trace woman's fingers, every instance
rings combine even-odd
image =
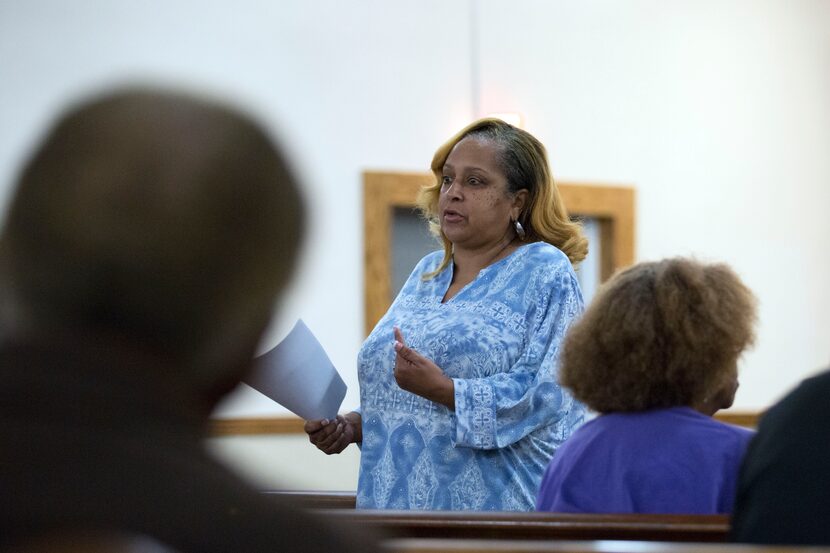
[[[319,449],[327,454],[339,453],[354,441],[359,429],[355,425],[359,425],[359,415],[357,415],[357,423],[353,422],[341,415],[337,415],[334,419],[323,419],[306,421],[304,425],[304,429],[309,436],[309,441]]]
[[[396,361],[394,369],[394,376],[398,384],[402,389],[416,393],[418,393],[414,387],[424,375],[423,357],[416,352],[404,346],[397,351],[398,358]]]
[[[338,423],[335,419],[331,421],[324,419],[325,423],[320,426],[317,430],[308,433],[310,442],[322,449],[324,447],[330,444],[334,440],[330,437],[337,432]]]
[[[396,345],[396,350],[399,357],[408,362],[414,364],[419,362],[424,359],[420,354],[403,344],[399,342]]]
[[[311,434],[317,432],[330,422],[326,419],[317,419],[315,420],[309,420],[305,421],[304,426],[304,430],[307,434]]]
[[[343,427],[343,431],[340,433],[338,438],[329,446],[323,451],[329,455],[342,452],[352,441],[354,433],[350,424],[346,423]]]
[[[331,446],[341,435],[343,426],[342,423],[336,422],[332,422],[333,429],[324,437],[319,441],[319,446],[322,448],[327,448]]]
[[[415,363],[424,358],[415,351],[408,347],[405,342],[401,331],[398,326],[393,327],[393,331],[395,338],[394,348],[398,356],[410,363]]]

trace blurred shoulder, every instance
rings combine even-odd
[[[785,430],[795,425],[800,428],[813,427],[826,429],[830,423],[830,404],[827,400],[830,395],[830,370],[826,370],[803,381],[765,414],[760,421],[759,430],[763,431],[772,428],[778,430]]]
[[[784,401],[789,401],[806,400],[810,401],[821,400],[823,404],[830,392],[830,369],[804,380],[798,386]]]

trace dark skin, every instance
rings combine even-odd
[[[394,327],[396,357],[394,371],[395,380],[402,389],[444,405],[453,411],[455,410],[454,391],[454,384],[451,378],[447,377],[442,370],[434,363],[414,350],[405,345],[404,338],[401,331],[398,327]]]
[[[736,374],[727,379],[722,386],[696,406],[692,407],[696,410],[708,416],[712,416],[718,411],[722,409],[727,409],[732,406],[739,384]]]
[[[310,420],[305,422],[304,429],[309,436],[309,441],[322,451],[328,455],[340,453],[351,443],[362,443],[362,432],[361,415],[356,412],[351,412],[345,415],[337,415],[335,419]]]

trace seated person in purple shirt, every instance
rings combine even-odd
[[[731,406],[737,386],[737,359],[754,338],[755,296],[728,266],[678,258],[636,265],[614,276],[601,290],[581,319],[572,327],[564,342],[560,370],[560,382],[599,416],[579,428],[556,453],[545,474],[537,498],[537,510],[565,512],[714,514],[732,511],[738,468],[752,432],[710,418],[719,409]]]

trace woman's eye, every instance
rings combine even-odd
[[[442,186],[447,186],[451,184],[452,180],[452,178],[448,176],[443,176],[442,179]]]
[[[475,186],[482,184],[482,181],[475,177],[472,177],[467,180],[468,184]]]

